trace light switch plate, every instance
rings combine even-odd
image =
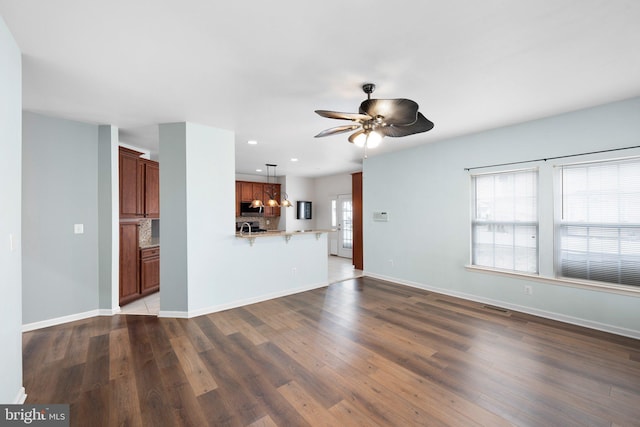
[[[84,232],[84,228],[83,224],[74,224],[74,234],[83,234]]]

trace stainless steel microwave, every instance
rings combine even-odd
[[[259,208],[251,207],[251,202],[241,202],[240,205],[240,210],[241,216],[263,216],[263,208]]]

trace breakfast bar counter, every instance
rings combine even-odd
[[[336,230],[330,229],[310,229],[306,230],[289,231],[279,230],[275,230],[259,232],[236,232],[236,238],[247,239],[252,246],[257,238],[278,237],[283,237],[287,243],[293,236],[299,235],[314,234],[319,239],[322,234],[332,232]]]

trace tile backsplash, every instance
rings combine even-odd
[[[277,230],[279,222],[280,217],[272,217],[266,218],[262,217],[250,216],[245,217],[241,216],[236,218],[236,222],[259,222],[260,228],[268,230]],[[269,222],[269,224],[266,223]]]
[[[153,236],[152,229],[152,219],[143,219],[139,221],[139,242],[140,246],[144,246],[148,245],[151,241]]]

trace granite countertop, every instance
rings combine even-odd
[[[140,243],[139,246],[140,249],[146,249],[160,246],[160,242],[159,238],[150,238],[152,239]]]

